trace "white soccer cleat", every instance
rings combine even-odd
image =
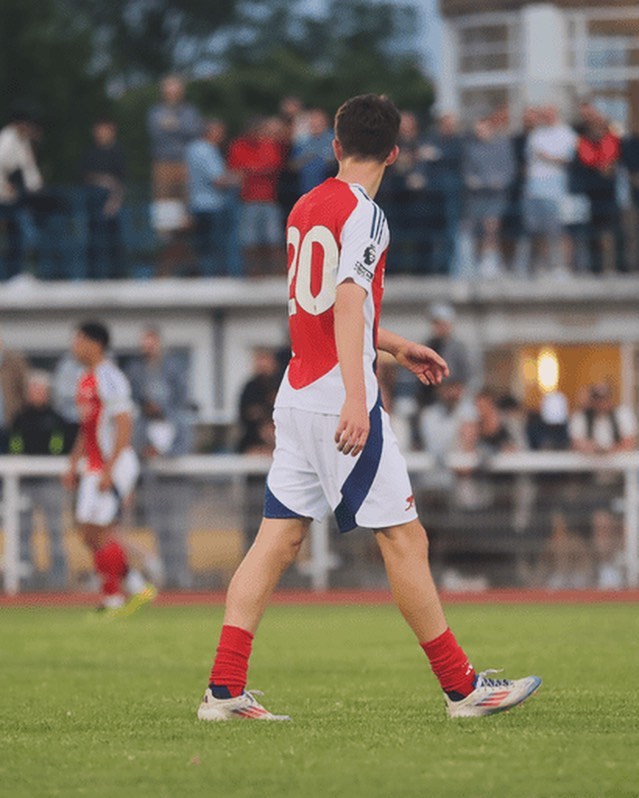
[[[493,714],[507,710],[522,703],[540,687],[542,680],[534,675],[515,680],[489,678],[487,674],[500,672],[493,670],[488,670],[478,674],[475,689],[465,698],[459,701],[453,701],[444,693],[448,715],[452,718],[461,717],[478,717]]]
[[[290,721],[291,717],[284,715],[274,715],[264,708],[253,695],[262,694],[257,691],[244,691],[239,697],[227,699],[216,699],[213,695],[210,688],[207,688],[202,701],[198,709],[197,716],[199,720],[212,721],[225,721],[242,719],[276,721]]]

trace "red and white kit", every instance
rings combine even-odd
[[[267,481],[265,516],[275,518],[300,516],[321,519],[332,509],[343,532],[358,526],[378,528],[404,523],[417,518],[406,466],[386,413],[381,406],[375,369],[377,337],[389,235],[386,217],[362,186],[331,178],[301,198],[292,210],[287,224],[289,311],[292,357],[275,401],[276,449]],[[338,360],[334,329],[334,308],[337,286],[348,279],[365,289],[364,318],[365,322],[364,365],[367,404],[370,415],[370,432],[365,448],[356,458],[339,453],[333,439],[346,395]]]
[[[133,490],[139,473],[139,460],[130,446],[122,450],[112,469],[113,490],[100,491],[99,484],[104,465],[112,455],[115,443],[115,417],[123,413],[131,413],[133,408],[128,380],[112,361],[104,360],[93,370],[86,373],[79,382],[76,397],[85,445],[85,470],[81,478],[77,495],[76,518],[78,522],[108,527],[116,519],[121,503]]]

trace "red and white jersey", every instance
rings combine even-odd
[[[345,398],[345,390],[338,361],[334,329],[334,308],[337,285],[349,279],[367,291],[364,306],[365,333],[364,344],[364,369],[368,410],[373,409],[379,390],[375,371],[376,345],[389,236],[388,226],[383,212],[360,185],[331,178],[300,198],[289,215],[287,227],[289,314],[292,355],[275,403],[275,407],[293,407],[319,413],[339,415]]]
[[[104,464],[112,455],[115,442],[115,431],[114,418],[123,413],[131,413],[133,408],[129,382],[123,373],[112,361],[103,360],[96,368],[84,374],[78,384],[76,399],[80,417],[81,431],[84,435],[88,471],[102,470]]]

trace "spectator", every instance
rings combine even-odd
[[[492,456],[503,452],[516,451],[519,447],[515,434],[511,431],[497,402],[491,391],[483,388],[475,398],[475,405],[477,413],[477,418],[475,432],[475,449],[483,456]]]
[[[539,411],[529,414],[526,432],[529,446],[534,450],[566,450],[569,446],[568,423],[569,414],[567,397],[558,391],[554,391],[544,395]]]
[[[619,254],[620,212],[617,199],[617,167],[621,151],[620,138],[611,130],[607,120],[601,117],[592,122],[578,141],[577,149],[578,159],[582,172],[584,184],[584,192],[590,200],[592,235],[591,244],[592,270],[596,273],[612,273],[616,271]]]
[[[529,251],[527,259],[534,270],[547,263],[558,274],[565,273],[571,261],[570,240],[563,229],[562,214],[569,190],[568,179],[568,167],[576,154],[577,136],[571,128],[560,120],[557,109],[552,105],[538,111],[539,124],[528,136],[526,155],[526,176],[523,193],[523,205],[524,225],[533,247],[533,258]]]
[[[475,122],[472,135],[467,141],[464,149],[463,178],[466,189],[466,220],[474,245],[474,259],[483,277],[496,277],[500,270],[500,257],[499,253],[501,221],[508,204],[510,186],[515,177],[515,163],[512,144],[508,138],[496,131],[490,117],[484,117]]]
[[[123,248],[121,212],[125,194],[126,163],[124,150],[118,140],[117,125],[113,119],[106,117],[96,121],[92,128],[92,143],[85,152],[81,164],[82,181],[87,188],[87,205],[89,229],[88,253],[88,277],[93,278],[122,278],[126,276]]]
[[[591,387],[589,394],[590,402],[588,407],[575,413],[570,421],[569,431],[572,447],[577,451],[587,454],[602,454],[634,450],[637,444],[637,420],[632,410],[623,406],[614,407],[612,388],[606,383],[597,383]]]
[[[27,362],[21,354],[5,348],[4,344],[0,339],[0,454],[6,454],[8,450],[10,431],[16,417],[23,409],[26,402],[27,392]]]
[[[63,418],[53,409],[50,399],[50,377],[46,372],[34,371],[28,375],[26,404],[13,420],[10,445],[11,453],[26,455],[60,455],[69,453],[74,438]],[[28,503],[20,512],[20,561],[31,566],[30,543],[33,531],[34,508],[41,508],[45,516],[50,548],[50,570],[47,576],[46,588],[60,588],[66,585],[66,561],[63,544],[62,517],[64,494],[56,479],[44,477],[28,477],[21,482]]]
[[[5,258],[0,260],[0,280],[9,279],[18,275],[23,266],[25,242],[30,223],[26,206],[29,197],[42,189],[43,181],[35,159],[33,144],[39,135],[39,127],[33,114],[29,110],[16,108],[12,114],[9,123],[0,132],[0,222],[4,222],[6,227],[7,248]]]
[[[512,443],[512,448],[518,450],[523,450],[528,449],[528,438],[526,433],[527,421],[527,415],[521,403],[516,397],[511,394],[504,394],[496,398],[496,405],[501,415],[502,420]]]
[[[143,332],[140,343],[140,354],[132,360],[127,369],[127,375],[131,383],[132,397],[139,411],[134,430],[134,445],[145,463],[160,456],[174,457],[190,453],[192,446],[192,432],[188,416],[188,373],[177,358],[165,353],[159,332],[150,327]],[[156,535],[167,586],[181,588],[190,587],[187,549],[188,520],[190,501],[188,480],[171,476],[163,477],[145,468],[143,476],[145,514]]]
[[[279,372],[278,363],[274,352],[270,349],[263,347],[256,347],[253,351],[253,372],[251,377],[245,385],[241,393],[239,405],[239,414],[241,426],[241,435],[238,449],[241,453],[257,447],[263,447],[270,439],[265,424],[271,418],[276,394],[279,386]]]
[[[630,189],[632,204],[629,224],[625,227],[628,235],[628,262],[631,270],[639,270],[639,131],[635,131],[623,139],[621,143],[621,160],[627,170],[630,183]]]
[[[238,184],[237,176],[227,170],[221,147],[226,137],[226,125],[218,119],[205,120],[202,136],[188,145],[186,149],[186,158],[188,174],[189,210],[194,221],[194,229],[201,271],[204,276],[217,276],[222,275],[241,276],[241,264],[236,256],[231,233],[234,221],[234,209],[235,205],[232,188]]]
[[[450,305],[442,303],[435,303],[429,307],[429,314],[432,332],[431,337],[427,340],[426,345],[433,349],[445,359],[449,367],[450,375],[449,379],[467,388],[473,377],[470,363],[470,359],[466,345],[454,336],[454,325],[456,316],[454,308]],[[424,406],[434,402],[436,393],[432,386],[425,386],[420,383],[418,387],[418,405]]]
[[[161,102],[150,109],[147,120],[151,144],[152,170],[153,222],[164,244],[159,260],[158,272],[164,274],[172,272],[190,257],[183,236],[188,224],[186,209],[187,191],[186,146],[200,134],[201,124],[198,111],[184,99],[185,84],[179,76],[169,75],[161,83]]]
[[[185,101],[185,85],[182,79],[174,75],[169,75],[163,80],[160,87],[162,98],[161,102],[150,109],[148,117],[148,127],[151,143],[151,154],[153,162],[153,195],[155,199],[185,199],[186,179],[185,156],[187,144],[200,134],[201,126],[199,113],[193,106]]]
[[[456,451],[464,450],[467,436],[467,425],[476,422],[476,413],[472,401],[465,393],[465,385],[457,379],[452,377],[436,388],[436,400],[421,411],[419,419],[419,431],[424,450],[436,457],[439,462],[444,464],[449,455]]]
[[[434,272],[440,274],[456,273],[456,244],[461,211],[462,171],[463,141],[458,129],[458,121],[456,116],[450,113],[445,113],[438,116],[435,128],[427,138],[420,152],[426,163],[426,174],[428,185],[442,199],[444,228],[441,243],[434,252]]]
[[[272,120],[257,118],[251,122],[246,133],[232,142],[229,148],[228,165],[230,169],[238,171],[242,176],[241,196],[243,203],[240,234],[247,273],[252,276],[268,273],[280,273],[284,271],[285,257],[283,242],[283,222],[277,200],[277,188],[278,178],[283,166],[284,153],[281,139]]]
[[[427,183],[422,153],[423,141],[416,115],[409,111],[402,111],[398,141],[399,151],[398,158],[385,174],[379,201],[392,217],[388,220],[394,231],[394,252],[400,253],[404,262],[403,271],[416,274],[423,274],[432,270],[433,257],[433,237],[443,226],[438,218],[441,213],[441,203],[431,203],[426,190]],[[432,212],[435,216],[435,222],[429,217]]]
[[[536,128],[539,122],[539,112],[537,108],[532,106],[524,109],[520,130],[511,137],[512,146],[515,163],[515,173],[510,192],[509,203],[509,208],[502,221],[502,226],[506,248],[509,256],[512,260],[515,273],[521,276],[525,275],[528,269],[529,249],[525,235],[523,199],[523,192],[526,179],[528,143],[530,135]]]
[[[308,134],[308,120],[302,100],[298,97],[289,95],[283,98],[279,104],[279,117],[288,129],[287,136],[293,144],[298,143],[300,139]]]
[[[333,135],[326,112],[317,108],[309,111],[307,115],[308,121],[308,133],[293,144],[291,165],[298,175],[298,194],[305,194],[335,172],[335,158],[332,147]]]
[[[283,166],[278,176],[277,189],[277,197],[283,219],[286,219],[300,195],[298,171],[293,167],[291,158],[293,150],[304,137],[308,135],[307,115],[303,108],[302,102],[298,97],[290,96],[282,99],[279,105],[279,118],[283,127],[283,133],[281,142]]]
[[[53,372],[51,388],[52,400],[52,405],[55,411],[63,418],[69,429],[70,439],[74,439],[79,427],[80,419],[76,401],[77,388],[81,377],[86,373],[86,368],[75,359],[70,352],[63,355],[58,361]]]
[[[239,402],[240,436],[238,451],[244,454],[263,455],[272,455],[275,445],[275,429],[272,417],[274,403],[280,380],[280,371],[276,354],[273,350],[258,346],[253,349],[253,374],[242,389]],[[264,481],[262,477],[249,475],[246,482],[246,494],[244,504],[244,528],[247,547],[252,544],[257,526],[255,522],[261,515],[263,509]]]

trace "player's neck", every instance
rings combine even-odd
[[[88,369],[93,372],[106,358],[103,354],[98,357],[94,358],[86,364]]]
[[[351,159],[342,160],[336,178],[347,183],[356,183],[362,186],[370,197],[374,198],[380,186],[385,169],[385,164],[374,161],[358,161]]]

